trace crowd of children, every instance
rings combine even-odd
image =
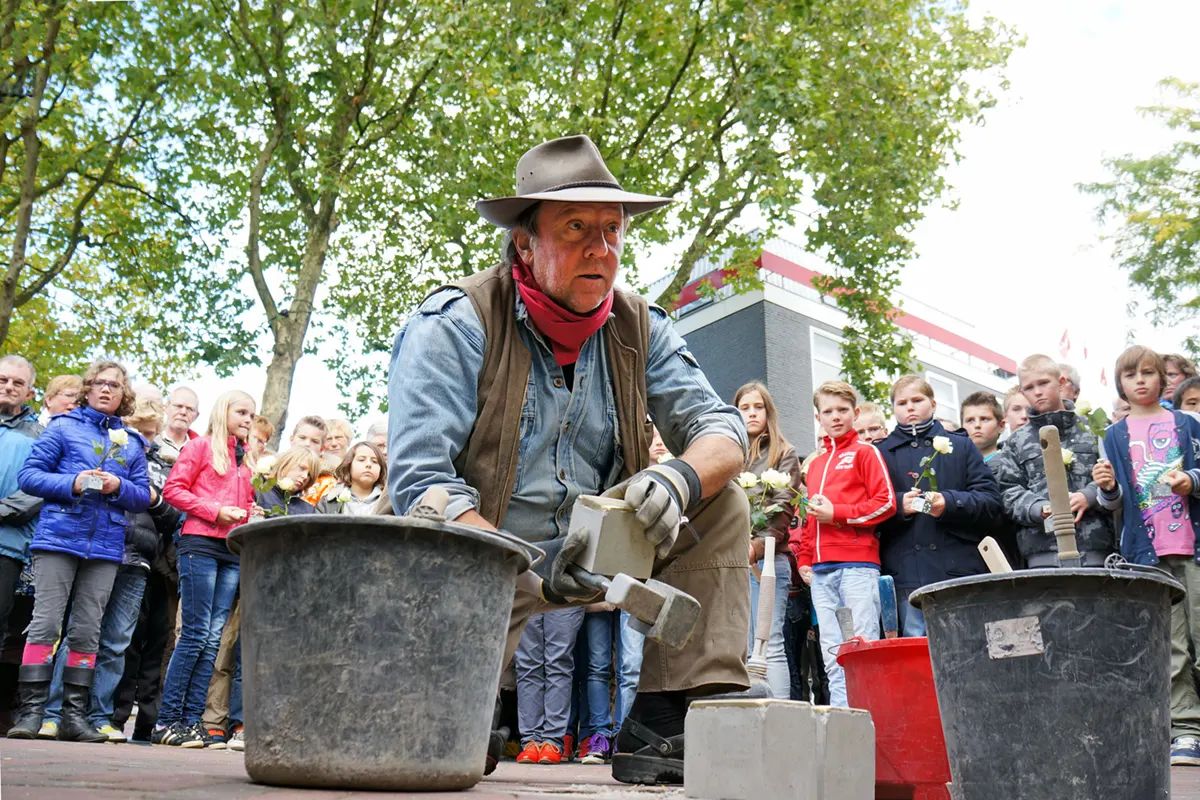
[[[895,428],[888,434],[880,407],[858,403],[854,390],[844,382],[826,382],[815,391],[814,404],[824,438],[806,473],[807,517],[790,538],[799,578],[811,586],[833,704],[846,705],[844,681],[834,653],[843,640],[833,612],[843,605],[853,610],[855,635],[879,639],[879,574],[892,575],[899,598],[902,636],[924,636],[924,618],[904,600],[920,586],[987,571],[976,546],[988,534],[999,540],[1015,568],[1057,567],[1057,540],[1045,527],[1051,513],[1039,429],[1052,424],[1059,433],[1082,565],[1102,566],[1117,554],[1132,563],[1157,566],[1171,573],[1186,588],[1186,597],[1172,608],[1171,764],[1200,766],[1200,703],[1196,683],[1196,657],[1200,650],[1200,393],[1200,379],[1188,359],[1136,346],[1123,351],[1116,364],[1119,398],[1110,424],[1100,424],[1093,409],[1077,405],[1079,374],[1043,355],[1031,355],[1020,364],[1017,383],[1001,401],[989,392],[975,392],[960,405],[961,427],[952,431],[942,424],[932,386],[918,375],[898,379],[890,392]]]

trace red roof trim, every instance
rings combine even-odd
[[[895,322],[901,327],[960,350],[1015,374],[1017,370],[1017,364],[1014,360],[928,321],[900,310]],[[813,278],[821,274],[775,254],[764,251],[758,261],[760,267],[811,287]],[[724,285],[724,271],[715,270],[684,286],[673,308],[678,308],[700,299],[699,285],[707,279],[715,289]]]

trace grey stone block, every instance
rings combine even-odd
[[[838,708],[791,701],[766,699],[697,701],[692,704],[686,718],[685,795],[700,800],[873,800],[875,789],[875,734],[869,713],[863,710]]]
[[[612,577],[621,572],[639,580],[651,577],[656,549],[645,537],[644,528],[636,521],[633,506],[620,499],[584,495],[577,498],[572,509],[569,532],[586,529],[589,537],[588,549],[575,561],[580,567],[596,574]]]

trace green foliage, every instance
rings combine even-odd
[[[1200,83],[1189,83],[1173,78],[1162,81],[1160,86],[1179,97],[1179,105],[1157,105],[1142,109],[1143,114],[1157,120],[1181,137],[1169,150],[1144,158],[1129,154],[1104,160],[1113,180],[1080,185],[1079,189],[1102,199],[1097,213],[1100,220],[1119,220],[1120,226],[1111,238],[1117,260],[1129,273],[1131,283],[1147,293],[1153,305],[1152,318],[1155,324],[1183,323],[1195,319],[1200,311]],[[1185,344],[1194,356],[1200,356],[1200,336],[1189,336]]]
[[[960,125],[977,122],[994,101],[979,75],[1004,64],[1016,40],[1010,31],[990,18],[973,27],[960,5],[913,0],[834,0],[830,2],[577,2],[472,3],[446,21],[423,52],[436,71],[436,85],[413,112],[412,120],[381,144],[386,157],[342,193],[344,234],[334,248],[340,269],[329,299],[369,351],[386,352],[399,321],[432,288],[495,262],[502,236],[472,209],[479,198],[511,194],[514,162],[537,141],[578,132],[590,135],[623,185],[638,191],[677,196],[674,208],[635,219],[625,260],[630,282],[638,282],[647,246],[685,242],[660,303],[675,298],[698,259],[716,253],[734,253],[726,266],[737,289],[753,288],[757,279],[753,262],[764,235],[797,222],[801,207],[809,212],[808,244],[839,268],[823,286],[850,314],[845,352],[847,375],[873,400],[885,394],[875,370],[896,375],[910,364],[910,343],[896,336],[891,303],[899,265],[913,253],[905,234],[946,187],[940,170],[955,158]],[[752,236],[734,225],[750,204],[758,208],[768,228]]]
[[[189,372],[199,362],[228,360],[227,350],[247,340],[237,321],[247,305],[231,295],[232,285],[206,274],[211,257],[187,200],[188,174],[177,139],[181,131],[178,108],[170,102],[170,87],[184,80],[189,55],[157,35],[162,22],[153,3],[9,3],[0,14],[0,46],[12,57],[0,81],[0,224],[5,233],[7,277],[0,292],[0,339],[6,351],[24,353],[44,376],[81,371],[94,354],[107,353],[135,362],[144,376],[162,385]]]

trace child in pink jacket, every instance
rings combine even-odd
[[[186,514],[177,549],[182,630],[165,677],[159,718],[150,740],[155,744],[196,748],[207,744],[201,720],[222,630],[229,615],[238,586],[239,560],[225,545],[229,531],[245,522],[256,511],[250,466],[243,462],[256,403],[244,392],[232,391],[218,397],[211,415],[207,435],[186,443],[163,489],[164,500]]]

